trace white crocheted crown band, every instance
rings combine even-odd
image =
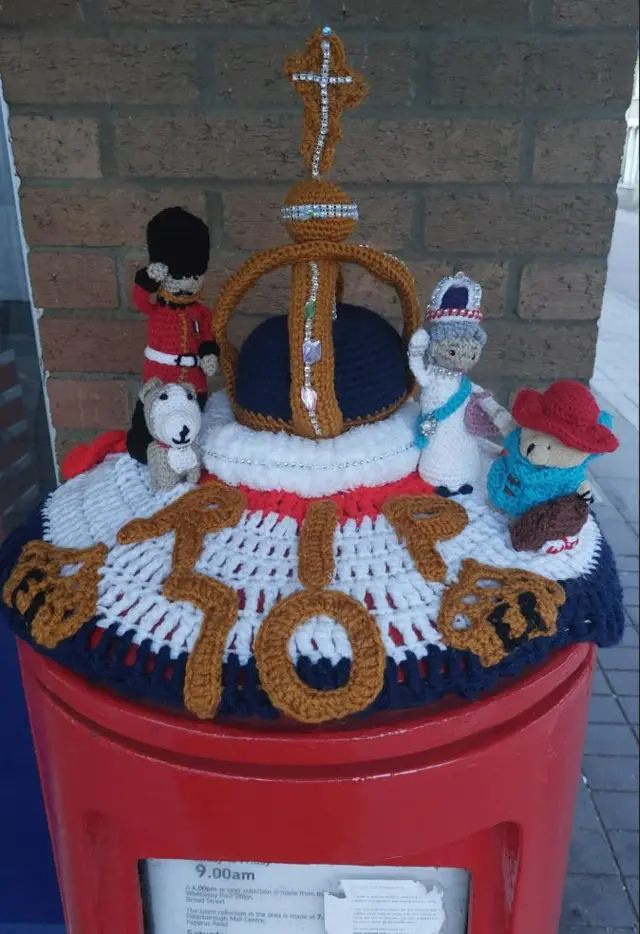
[[[343,204],[318,203],[314,204],[286,205],[281,210],[281,219],[284,221],[304,221],[319,218],[323,219],[330,218],[347,218],[358,220],[359,217],[358,206],[354,203]]]
[[[445,587],[458,579],[465,558],[501,569],[522,569],[560,582],[581,577],[598,567],[603,540],[594,517],[590,517],[573,549],[560,552],[514,552],[510,546],[507,518],[488,506],[481,491],[476,491],[464,501],[469,523],[457,537],[441,542],[438,549],[447,569],[446,582],[431,582],[421,575],[403,540],[383,514],[365,517],[359,523],[351,516],[339,524],[334,533],[335,587],[356,601],[369,605],[389,657],[399,664],[411,654],[423,658],[430,645],[446,648],[435,623]],[[45,502],[43,538],[61,548],[87,548],[101,541],[110,549],[103,567],[97,605],[97,626],[105,630],[115,626],[120,636],[133,631],[135,644],[149,643],[155,653],[168,648],[173,658],[194,648],[203,624],[202,611],[188,601],[169,601],[162,589],[171,570],[175,533],[169,532],[139,543],[118,544],[118,532],[133,519],[149,517],[193,488],[186,484],[160,494],[151,492],[145,468],[126,455],[116,455],[57,489]],[[244,603],[227,641],[227,655],[235,655],[243,666],[251,660],[254,637],[276,602],[304,589],[298,578],[300,529],[298,520],[267,508],[246,510],[235,526],[207,535],[195,569],[198,573],[244,593]],[[303,655],[315,662],[326,657],[334,664],[353,655],[350,641],[341,623],[319,615],[297,626],[288,647],[293,664]]]

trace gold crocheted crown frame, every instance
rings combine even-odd
[[[304,110],[301,154],[312,176],[294,184],[285,199],[282,218],[293,243],[254,254],[224,285],[213,310],[214,326],[220,350],[220,364],[237,421],[258,430],[280,430],[311,438],[332,438],[356,424],[345,419],[337,401],[334,383],[333,318],[343,290],[342,263],[356,264],[396,290],[402,306],[405,343],[419,324],[420,312],[414,279],[404,264],[396,258],[369,247],[344,242],[356,227],[357,207],[337,185],[322,176],[332,167],[336,146],[342,136],[341,117],[343,110],[357,107],[368,91],[365,81],[348,67],[343,44],[328,26],[315,31],[306,42],[305,52],[292,55],[285,63],[285,73],[303,100]],[[262,276],[284,266],[291,266],[291,289],[288,318],[291,377],[291,423],[243,410],[235,401],[237,351],[228,338],[228,322],[238,303]],[[368,422],[386,417],[405,399],[401,399],[390,409],[361,419]],[[408,370],[407,396],[412,388],[411,377]]]

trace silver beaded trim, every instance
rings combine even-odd
[[[310,261],[309,265],[311,273],[311,287],[307,302],[316,305],[319,288],[319,271],[318,264]],[[303,398],[303,402],[308,413],[316,437],[321,435],[321,427],[316,412],[316,403],[312,406],[307,406]],[[312,364],[304,362],[304,387],[307,393],[315,393],[311,374]],[[305,321],[304,342],[308,342],[312,340],[313,336],[313,329],[314,317],[306,317]]]
[[[325,39],[321,42],[322,58],[321,73],[297,73],[292,76],[293,82],[301,81],[317,83],[320,87],[321,105],[321,118],[319,131],[312,161],[312,177],[319,177],[319,167],[327,136],[329,121],[329,95],[328,90],[330,85],[338,85],[349,84],[353,82],[352,76],[331,76],[330,71],[331,47],[329,40]],[[323,34],[328,37],[332,34],[330,27],[324,27]]]
[[[300,463],[275,461],[269,462],[259,461],[249,458],[235,458],[215,451],[209,454],[213,458],[236,464],[245,464],[267,469],[274,468],[289,468],[309,470],[328,470],[337,471],[384,460],[398,456],[410,450],[415,446],[413,440],[396,450],[373,456],[368,455],[366,458],[343,463],[333,464]]]
[[[357,220],[359,216],[357,205],[355,203],[343,204],[318,204],[286,205],[281,210],[281,219],[284,221],[305,221],[313,219],[348,218]]]
[[[393,254],[388,252],[385,252],[382,254],[394,260],[404,267],[408,268],[406,263],[404,261]]]

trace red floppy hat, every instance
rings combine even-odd
[[[611,430],[599,422],[600,412],[599,407],[592,393],[580,383],[570,380],[562,380],[554,383],[542,393],[532,389],[523,389],[517,394],[513,407],[513,418],[521,426],[553,436],[569,447],[592,454],[601,454],[615,451],[620,444]]]

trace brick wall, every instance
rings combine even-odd
[[[130,306],[129,283],[144,246],[144,223],[161,207],[179,202],[208,219],[213,245],[208,298],[251,250],[287,241],[277,217],[283,194],[303,170],[297,148],[301,124],[300,101],[281,74],[282,61],[316,25],[331,24],[345,41],[352,62],[371,81],[371,98],[349,120],[334,175],[357,199],[361,209],[360,239],[401,255],[417,277],[423,304],[440,274],[460,265],[484,282],[491,339],[476,376],[506,397],[521,381],[536,386],[559,376],[590,378],[628,106],[636,51],[637,4],[630,0],[150,0],[5,0],[0,17],[0,68],[8,101],[35,300],[44,310],[41,328],[52,413],[61,449],[98,431],[126,425],[136,388],[146,327]],[[285,277],[274,275],[257,288],[232,322],[239,340],[265,315],[285,310]],[[349,278],[350,296],[397,317],[394,298],[358,274]]]

